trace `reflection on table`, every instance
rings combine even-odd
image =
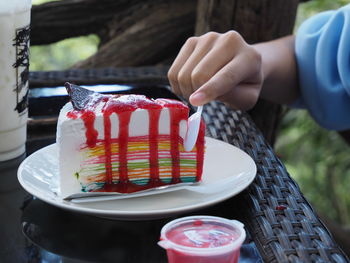
[[[0,173],[3,181],[0,187],[0,240],[1,250],[0,254],[1,262],[7,263],[36,262],[62,263],[95,262],[166,262],[166,255],[164,250],[157,245],[162,226],[174,218],[167,218],[155,220],[139,221],[129,221],[111,220],[63,210],[50,205],[26,193],[19,184],[16,177],[18,167],[26,156],[4,163],[0,163]],[[257,262],[261,259],[253,242],[249,243],[249,238],[243,247],[241,256],[242,262]],[[227,217],[229,213],[227,201],[200,211],[195,214],[208,214]]]

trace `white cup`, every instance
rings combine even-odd
[[[1,0],[0,3],[0,161],[4,161],[12,159],[19,156],[25,152],[25,147],[28,110],[28,87],[29,65],[29,44],[31,0]]]

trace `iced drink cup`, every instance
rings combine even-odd
[[[162,228],[160,240],[158,244],[167,250],[168,263],[213,263],[234,263],[238,261],[241,246],[244,241],[246,236],[243,224],[235,220],[230,220],[218,217],[208,216],[192,216],[178,219],[170,222]]]
[[[0,3],[0,93],[0,161],[5,161],[19,156],[25,152],[26,131],[28,98],[29,52],[29,44],[31,0],[1,0]]]

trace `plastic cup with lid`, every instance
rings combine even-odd
[[[28,102],[29,55],[30,29],[31,0],[0,0],[0,94],[0,162],[10,160],[22,155],[25,151],[26,134],[27,130]]]
[[[231,263],[238,262],[240,252],[240,248],[245,239],[246,235],[243,224],[236,220],[231,220],[219,217],[209,216],[191,216],[177,219],[168,223],[162,228],[160,240],[157,244],[166,249],[169,263],[193,263],[197,262],[206,263],[212,262],[219,263]]]

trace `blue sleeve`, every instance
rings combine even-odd
[[[329,11],[321,13],[307,20],[303,23],[298,31],[296,38],[295,51],[298,68],[301,96],[300,102],[304,108],[308,109],[313,118],[324,128],[332,130],[341,130],[350,129],[350,4],[336,11]]]

